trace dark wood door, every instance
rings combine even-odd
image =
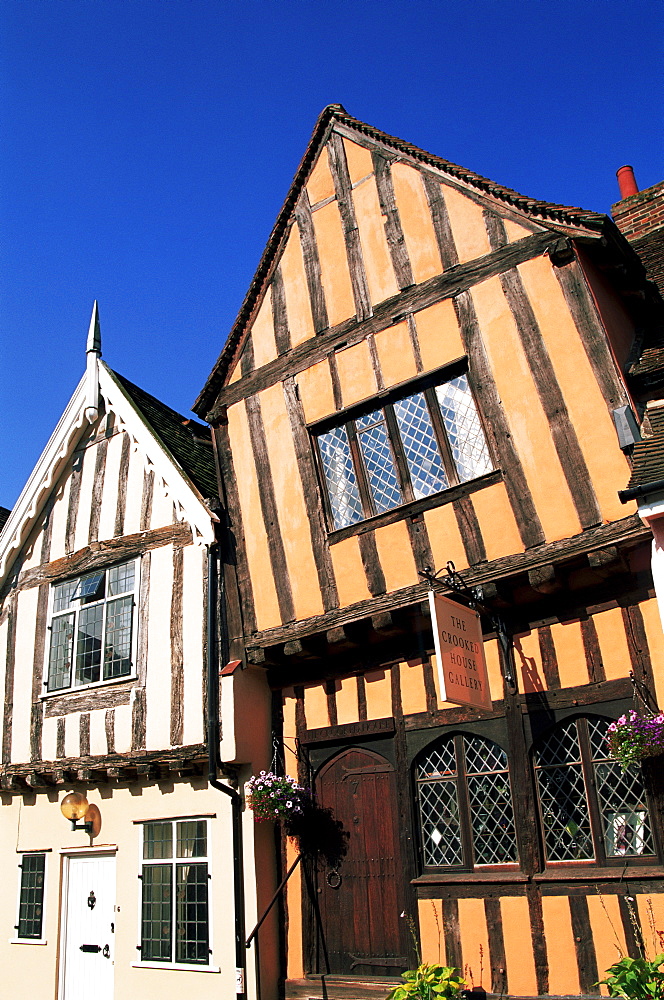
[[[408,928],[405,920],[400,916],[404,908],[403,867],[400,854],[395,771],[386,759],[370,751],[351,749],[339,755],[321,769],[316,784],[318,799],[322,806],[331,808],[350,835],[348,853],[339,866],[338,875],[324,871],[320,873],[318,896],[331,973],[364,976],[398,975],[409,965]]]

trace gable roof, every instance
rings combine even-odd
[[[99,357],[95,356],[92,364],[97,394],[118,417],[121,424],[144,456],[146,463],[166,486],[178,512],[192,527],[195,541],[210,544],[215,540],[213,522],[219,519],[214,509],[218,504],[215,467],[209,429],[181,415],[109,368]],[[27,482],[0,535],[0,582],[2,582],[30,532],[69,459],[90,426],[90,357],[88,370],[79,383]]]
[[[162,444],[181,467],[204,499],[216,502],[218,495],[218,487],[212,445],[211,432],[209,426],[183,416],[118,373],[109,369],[109,373],[124,389]]]
[[[537,220],[540,224],[584,229],[596,236],[611,222],[605,215],[578,208],[559,205],[526,197],[513,190],[373,127],[349,115],[340,104],[326,106],[317,121],[313,133],[269,238],[255,274],[230,333],[215,365],[192,409],[201,416],[205,416],[213,404],[227,374],[245,327],[258,303],[278,254],[295,205],[311,170],[334,125],[344,126],[392,150],[433,168],[438,172],[455,179]]]
[[[620,498],[623,502],[645,493],[647,487],[656,487],[657,491],[664,491],[664,406],[648,407],[647,412],[651,429],[651,435],[635,443],[633,451],[633,464],[631,477],[626,489],[619,493]]]

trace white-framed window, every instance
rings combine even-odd
[[[142,963],[161,963],[179,966],[210,966],[210,940],[209,885],[209,821],[203,817],[182,819],[146,822],[142,824],[141,847],[141,942],[139,948]]]
[[[42,852],[23,853],[19,862],[19,880],[16,923],[14,927],[13,942],[44,943],[43,933],[46,869],[46,854]]]
[[[378,399],[352,407],[342,420],[337,416],[322,421],[312,431],[330,530],[338,530],[411,502],[424,499],[492,472],[494,467],[466,368],[456,363],[443,373],[437,372],[381,395]]]
[[[125,678],[133,674],[135,598],[138,582],[138,560],[133,559],[105,569],[95,570],[52,585],[50,599],[48,668],[44,686],[47,692],[61,691]]]

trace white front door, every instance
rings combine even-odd
[[[115,857],[106,855],[70,856],[65,861],[62,925],[63,933],[60,973],[60,1000],[80,1000],[81,992],[92,989],[96,1000],[113,1000],[115,895]]]

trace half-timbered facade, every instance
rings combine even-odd
[[[630,476],[629,448],[621,449],[616,426],[633,404],[623,375],[637,330],[654,321],[642,267],[606,216],[534,201],[361,123],[334,105],[323,112],[225,347],[195,407],[211,423],[232,534],[224,562],[230,656],[265,669],[275,695],[274,723],[287,771],[314,783],[320,803],[331,807],[350,835],[348,855],[337,871],[294,872],[282,901],[285,996],[377,996],[413,959],[408,922],[414,919],[425,959],[460,966],[471,985],[510,996],[587,995],[620,949],[635,955],[638,935],[664,923],[661,790],[654,767],[622,773],[606,756],[605,728],[640,698],[650,706],[664,699],[664,650],[648,559],[649,531],[616,494]],[[431,587],[464,603],[441,572],[452,562],[467,588],[480,588],[492,709],[479,711],[440,700],[427,593]],[[288,841],[277,859],[284,873],[295,857]]]
[[[229,777],[243,778],[230,764],[265,767],[264,745],[269,738],[269,697],[250,671],[237,678],[228,669],[221,681],[221,709],[217,678],[216,542],[220,511],[209,428],[181,416],[107,367],[101,358],[96,306],[88,338],[88,368],[7,523],[1,539],[0,682],[3,692],[0,834],[4,887],[0,904],[0,951],[5,993],[64,1000],[92,991],[101,1000],[119,997],[232,996],[236,993],[237,938],[243,917],[236,889],[240,861]],[[72,828],[58,805],[72,790],[86,795],[90,830]],[[234,715],[249,697],[256,729],[236,731]],[[253,830],[250,822],[244,849],[247,871],[252,870]],[[255,914],[254,876],[245,892],[248,920]],[[270,889],[269,872],[262,872],[265,891]]]

